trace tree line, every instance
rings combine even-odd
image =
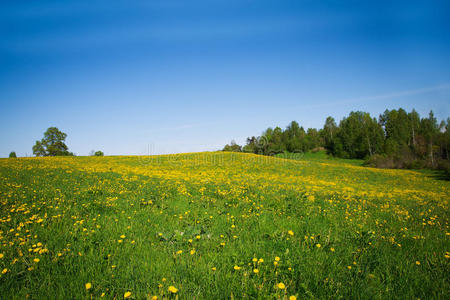
[[[449,164],[450,130],[450,117],[445,121],[438,122],[431,110],[428,116],[422,118],[414,109],[409,113],[400,107],[399,109],[387,110],[377,118],[373,117],[367,112],[353,111],[337,124],[333,117],[327,117],[322,129],[309,128],[305,130],[298,122],[292,121],[284,130],[278,126],[274,128],[268,128],[259,136],[254,136],[247,138],[245,146],[240,146],[233,141],[224,147],[223,151],[247,152],[265,155],[274,155],[286,152],[306,152],[314,150],[325,149],[327,153],[333,156],[343,158],[365,159],[368,165],[379,167],[394,168],[409,168],[436,167]]]
[[[67,139],[67,134],[61,131],[56,127],[50,127],[45,131],[44,136],[41,140],[37,140],[32,148],[33,154],[38,157],[41,156],[75,156],[75,154],[69,151],[68,147],[65,142],[66,137]],[[89,156],[104,156],[104,153],[101,151],[96,151],[92,150]],[[15,158],[17,157],[16,153],[13,151],[9,153],[9,158]]]

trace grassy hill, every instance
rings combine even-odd
[[[404,170],[385,170],[360,167],[358,163],[315,156],[290,159],[239,153],[212,152],[157,156],[24,158],[0,160],[0,295],[4,298],[46,298],[50,295],[60,298],[164,298],[200,299],[251,298],[394,298],[445,298],[449,291],[449,214],[450,182],[429,177],[426,173]]]

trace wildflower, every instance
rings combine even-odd
[[[259,260],[257,258],[253,258],[252,260],[253,262],[257,262]]]
[[[292,236],[294,235],[294,232],[291,230],[289,230],[288,233],[291,237]]]
[[[123,239],[127,236],[124,235],[121,235],[120,238]]]
[[[127,291],[126,293],[125,291],[124,298],[129,298],[131,296],[131,292],[130,291]]]
[[[239,270],[242,268],[236,265],[234,266],[234,270]]]
[[[169,286],[168,291],[175,294],[176,293],[178,292],[178,289],[173,286]]]
[[[216,267],[212,267],[212,271],[216,271]]]
[[[254,270],[253,268],[253,272],[256,274],[257,274],[259,273],[259,269],[255,268]]]
[[[289,300],[297,300],[296,296],[292,295],[289,297]]]
[[[4,274],[8,272],[8,270],[9,269],[5,268],[2,270],[2,274]]]
[[[92,287],[91,283],[86,283],[85,286],[86,290],[92,289],[90,288]]]
[[[416,265],[420,265],[421,264],[420,261],[416,261],[416,263],[415,261]]]
[[[320,248],[321,246],[321,244],[319,243],[315,245],[317,246],[315,247]]]
[[[190,252],[191,255],[194,255],[196,251],[194,250],[196,249],[192,249]]]
[[[264,261],[263,257],[262,259],[261,257],[258,261],[258,263],[263,263]]]
[[[279,257],[275,257],[275,261],[278,261],[276,262],[280,261],[280,258]]]
[[[33,261],[37,263],[41,260],[39,258],[35,258]]]
[[[178,254],[182,254],[183,251],[181,250],[179,250],[175,253]]]
[[[0,259],[4,257],[4,254],[2,253],[0,253]]]
[[[335,249],[334,248],[330,248],[331,253],[332,252],[335,252]]]
[[[285,289],[285,284],[281,282],[277,284],[277,287],[280,289]]]

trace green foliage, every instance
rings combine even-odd
[[[61,132],[57,127],[50,127],[44,134],[44,138],[40,141],[36,141],[36,142],[32,149],[34,154],[37,156],[66,156],[73,155],[73,153],[69,152],[65,140],[68,134]]]
[[[104,153],[103,152],[99,150],[100,151],[96,151],[94,154],[94,156],[104,156]]]
[[[294,120],[283,130],[279,127],[265,129],[261,136],[247,138],[247,143],[242,147],[242,151],[252,153],[272,156],[282,153],[304,153],[312,150],[316,151],[325,148],[327,153],[337,157],[349,159],[368,159],[375,155],[367,164],[373,166],[400,168],[411,168],[415,166],[424,166],[435,168],[443,164],[442,160],[449,160],[450,138],[450,118],[439,124],[431,111],[428,118],[420,118],[419,114],[413,109],[409,114],[403,109],[386,110],[378,119],[371,117],[369,113],[360,111],[351,113],[340,121],[338,127],[333,117],[328,116],[323,127],[319,130],[312,128],[305,130]],[[232,149],[227,144],[226,149]]]
[[[9,158],[16,158],[17,157],[16,152],[12,151],[11,153],[10,151]]]
[[[242,147],[236,144],[236,143],[233,139],[229,145],[228,144],[224,147],[222,151],[233,152],[240,152],[242,151]]]

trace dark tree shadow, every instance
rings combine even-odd
[[[428,177],[439,180],[450,181],[450,173],[443,170],[432,170],[430,173],[430,175]]]

